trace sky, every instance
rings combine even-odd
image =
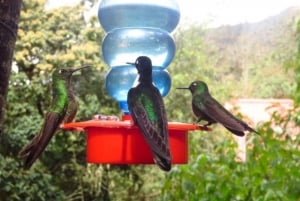
[[[203,23],[208,24],[209,26],[232,25],[240,23],[250,22],[257,22],[266,18],[270,16],[276,15],[289,7],[294,6],[300,6],[300,0],[205,0],[177,0],[180,8],[181,14],[181,19],[180,23],[194,22],[202,24]],[[64,5],[67,4],[72,4],[78,0],[49,0],[51,7]],[[97,15],[97,9],[94,9],[95,15]]]
[[[228,24],[232,25],[235,24],[247,22],[257,22],[262,20],[270,16],[276,15],[289,7],[294,6],[300,6],[300,0],[209,0],[205,1],[189,0],[178,0],[183,18],[186,17],[201,23],[205,22],[209,22],[217,25]]]

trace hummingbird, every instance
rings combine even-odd
[[[150,147],[153,155],[154,161],[162,170],[166,171],[170,171],[171,167],[171,155],[169,145],[168,123],[165,109],[163,100],[161,95],[158,89],[153,85],[152,80],[152,63],[149,57],[143,56],[139,56],[134,63],[127,63],[135,66],[138,72],[139,76],[138,80],[139,82],[136,87],[131,88],[128,92],[127,101],[129,110],[131,114],[132,118],[134,122],[139,128],[143,136],[147,143]]]
[[[41,154],[44,150],[59,127],[61,123],[66,123],[71,122],[74,118],[76,114],[78,106],[75,97],[71,83],[71,77],[74,72],[90,66],[83,66],[83,67],[72,69],[74,68],[61,68],[55,69],[52,75],[52,102],[51,106],[49,110],[45,115],[43,125],[38,134],[26,145],[22,149],[19,153],[19,157],[24,159],[24,169],[29,169],[36,160]]]
[[[207,124],[203,125],[206,127],[212,124],[217,123],[221,124],[233,134],[241,137],[245,135],[245,131],[253,132],[257,134],[260,134],[248,125],[248,124],[237,118],[227,110],[215,99],[210,95],[207,84],[202,81],[194,81],[186,88],[176,88],[179,89],[187,89],[191,91],[192,95],[192,109],[194,113],[197,118],[197,123],[203,120],[207,121]]]

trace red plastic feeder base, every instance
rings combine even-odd
[[[75,122],[62,125],[63,129],[74,129],[85,130],[87,134],[87,147],[86,151],[88,163],[117,164],[154,164],[153,157],[150,149],[139,130],[137,126],[135,126],[131,120],[130,116],[127,115],[123,117],[123,121],[93,120],[82,122]],[[172,164],[184,164],[188,162],[188,130],[208,130],[202,127],[192,124],[173,122],[168,122],[170,146],[172,158]]]

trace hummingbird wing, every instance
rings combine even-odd
[[[25,158],[24,165],[24,169],[29,169],[36,160],[39,157],[46,147],[62,121],[62,116],[57,113],[53,112],[48,112],[45,117],[45,118],[43,126],[38,135],[33,138],[29,144],[25,145],[19,153],[19,157],[24,158]]]
[[[221,105],[220,103],[208,94],[205,94],[205,96],[200,103],[200,110],[206,115],[210,118],[217,122],[221,124],[230,131],[234,134],[238,136],[244,136],[245,134],[244,132],[248,130],[248,131],[257,133],[255,130],[250,127],[244,122],[242,120],[238,119]]]
[[[78,103],[76,102],[75,97],[73,99],[69,99],[69,101],[66,112],[65,116],[63,120],[63,123],[67,123],[72,122],[76,115],[78,107]]]
[[[168,171],[171,169],[171,156],[169,147],[168,130],[168,124],[165,110],[162,98],[158,90],[153,86],[152,90],[143,90],[139,88],[133,88],[129,91],[128,96],[128,103],[131,114],[134,121],[140,129],[143,136],[150,147],[152,151],[154,158],[155,163],[163,170]]]

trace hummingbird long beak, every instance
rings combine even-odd
[[[72,74],[73,73],[80,70],[84,68],[93,67],[89,65],[85,65],[87,66],[84,66],[77,68],[71,70]]]
[[[133,65],[135,65],[135,63],[130,62],[126,62],[126,64]]]
[[[185,87],[179,87],[175,89],[185,89],[189,90],[191,88]]]

